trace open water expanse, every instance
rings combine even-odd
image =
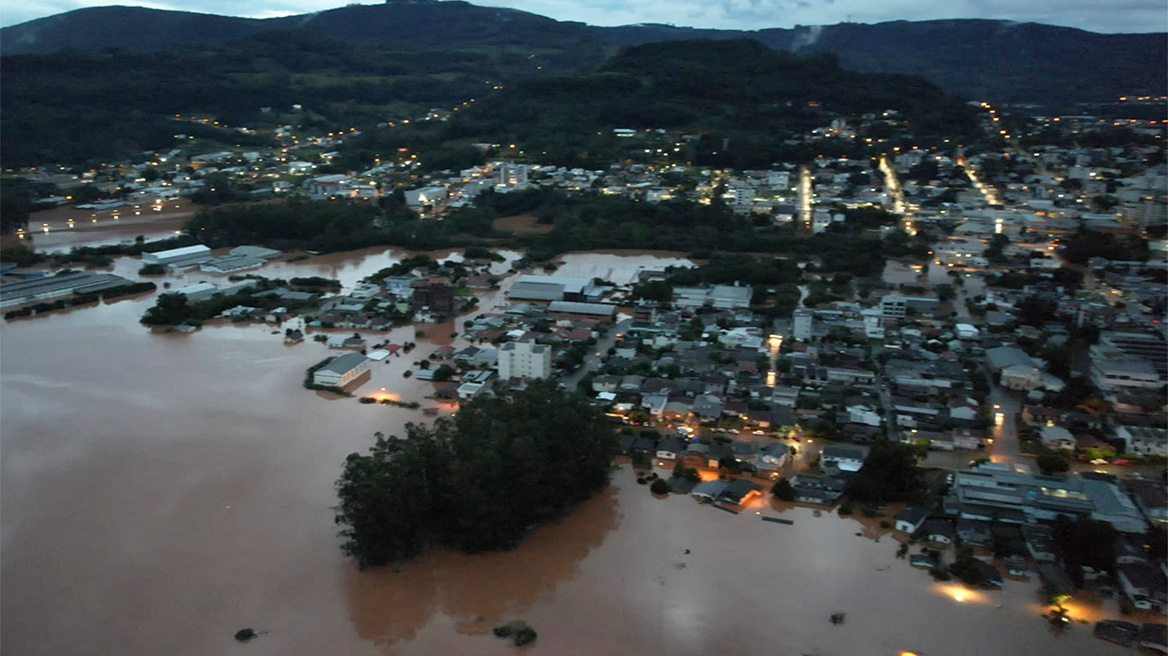
[[[960,656],[1129,654],[1090,636],[1090,626],[1076,623],[1064,636],[1053,635],[1040,615],[1036,583],[1009,581],[1001,592],[976,592],[937,583],[895,556],[897,541],[874,520],[857,520],[761,500],[737,516],[680,497],[656,498],[624,467],[614,474],[612,487],[558,523],[537,530],[513,552],[469,556],[440,549],[398,567],[360,573],[340,552],[333,522],[334,485],[345,455],[368,448],[374,432],[400,433],[406,421],[424,421],[421,411],[358,403],[303,389],[303,371],[330,353],[319,343],[285,346],[273,326],[217,324],[188,335],[154,334],[137,320],[155,295],[148,295],[1,324],[0,336],[0,651],[14,656],[98,654],[137,655],[500,654],[667,655],[740,654],[846,656],[918,654]],[[373,365],[371,378],[357,394],[380,390],[430,406],[431,385],[401,376],[410,363],[450,340],[453,324],[392,330],[391,342],[417,341],[417,351]],[[320,275],[340,278],[346,286],[402,257],[400,250],[373,249],[268,266],[256,272],[264,276]],[[592,254],[568,255],[559,273],[627,281],[640,269],[685,263],[664,254]],[[519,650],[489,634],[492,625],[522,617],[540,633],[536,644]],[[1071,616],[1095,618],[1115,610],[1074,606]],[[231,636],[245,626],[265,633],[247,645]],[[122,258],[114,271],[134,278],[139,262]],[[499,292],[480,296],[484,312],[503,299]],[[760,521],[765,515],[795,520],[790,526]],[[828,622],[833,612],[847,612],[843,625]],[[215,277],[187,274],[181,284]]]

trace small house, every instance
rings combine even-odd
[[[997,568],[990,564],[978,559],[974,559],[970,564],[978,587],[985,589],[1001,589],[1003,586],[1003,580],[1001,575]]]
[[[670,460],[675,460],[681,456],[685,449],[683,442],[679,439],[675,437],[667,437],[657,445],[656,454],[657,459]]]
[[[828,445],[821,450],[821,467],[826,468],[836,468],[842,471],[855,472],[860,471],[867,454],[867,449],[862,447],[843,445]]]
[[[761,495],[761,486],[744,479],[733,480],[717,497],[717,500],[725,504],[732,506],[741,506],[749,502],[753,498]]]
[[[901,531],[911,534],[915,533],[927,519],[929,514],[927,510],[923,508],[909,506],[896,515],[895,529]]]
[[[649,456],[655,452],[656,446],[655,442],[653,439],[646,437],[637,437],[633,442],[629,451],[630,455],[636,455],[640,454],[645,456]]]
[[[1043,426],[1039,429],[1040,437],[1043,446],[1048,449],[1057,450],[1073,450],[1076,445],[1076,441],[1073,435],[1063,427],[1049,426]]]
[[[952,544],[955,537],[955,531],[953,526],[948,520],[940,518],[933,518],[925,521],[920,529],[920,533],[928,540],[940,544]]]
[[[711,503],[719,498],[724,491],[728,488],[731,482],[722,480],[714,480],[710,481],[704,481],[696,486],[691,493],[694,498],[704,503]]]
[[[931,556],[924,554],[915,554],[910,556],[910,565],[917,568],[930,569],[936,565],[936,561]]]

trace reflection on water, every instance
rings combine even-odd
[[[364,572],[351,568],[344,579],[351,622],[360,638],[384,646],[414,639],[421,627],[429,623],[437,612],[449,617],[458,634],[482,635],[498,624],[525,616],[534,604],[552,597],[558,585],[575,578],[580,563],[617,527],[619,519],[614,490],[609,490],[581,505],[571,516],[536,531],[515,550],[508,552],[467,555],[447,549],[437,549],[413,561]]]

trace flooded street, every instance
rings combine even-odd
[[[333,352],[313,341],[286,347],[274,326],[211,324],[190,335],[153,334],[137,320],[155,296],[148,295],[3,324],[0,328],[0,616],[0,652],[17,655],[108,654],[140,655],[515,654],[517,649],[489,634],[494,624],[522,617],[540,633],[529,654],[753,654],[884,655],[908,650],[927,655],[1120,654],[1127,651],[1090,637],[1088,626],[1075,624],[1064,637],[1054,637],[1038,614],[1036,584],[1008,581],[1003,592],[971,593],[962,599],[895,556],[896,542],[872,520],[853,520],[763,501],[737,516],[680,497],[654,498],[624,467],[614,475],[614,486],[557,523],[538,530],[514,552],[469,556],[440,549],[394,568],[361,573],[341,554],[333,520],[334,484],[346,454],[367,449],[375,431],[400,434],[406,421],[423,421],[422,411],[370,404],[302,389],[304,370]],[[465,315],[448,324],[400,327],[387,335],[391,342],[417,341],[417,351],[372,365],[372,377],[356,394],[386,390],[430,407],[431,385],[401,376],[411,363],[447,342]],[[253,273],[271,277],[322,275],[341,279],[346,287],[405,255],[400,250],[382,248],[267,265]],[[686,262],[656,255],[574,254],[563,257],[559,274],[630,281],[639,270]],[[244,626],[267,632],[245,647],[231,637]],[[120,259],[114,271],[136,278],[138,259]],[[502,291],[479,294],[483,312],[502,302]],[[225,278],[194,273],[171,279],[176,284]],[[847,622],[835,627],[827,619],[832,612],[847,612]],[[792,519],[791,527],[759,520],[761,515]]]

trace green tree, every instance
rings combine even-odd
[[[848,488],[849,495],[856,501],[875,503],[911,501],[919,498],[923,492],[922,472],[917,465],[917,452],[911,445],[885,439],[880,439],[873,443],[860,470],[852,480]]]
[[[794,501],[796,498],[796,493],[790,482],[784,478],[780,478],[771,489],[772,496],[776,499],[783,501]]]
[[[345,553],[355,558],[361,568],[419,555],[431,537],[429,529],[437,503],[438,482],[445,467],[441,433],[408,423],[406,440],[378,437],[368,455],[351,454],[347,457],[337,488],[341,503],[335,521],[343,528],[340,534],[345,540],[341,547]]]
[[[1065,472],[1069,470],[1069,463],[1067,459],[1060,455],[1047,453],[1037,456],[1036,460],[1036,464],[1042,473],[1047,475],[1061,473]]]
[[[1084,515],[1076,518],[1060,515],[1054,520],[1052,528],[1055,548],[1073,581],[1078,585],[1082,584],[1082,567],[1087,566],[1099,571],[1112,571],[1116,557],[1115,546],[1119,534],[1109,522],[1094,520]]]
[[[672,474],[673,476],[693,482],[697,482],[700,481],[700,474],[696,468],[690,467],[680,460],[675,465]]]
[[[434,382],[443,382],[449,380],[457,371],[449,365],[443,364],[434,371],[433,378]]]
[[[184,294],[176,293],[164,293],[159,295],[154,306],[148,309],[140,321],[148,325],[176,325],[184,322],[190,315],[190,309],[187,304],[187,298]]]
[[[479,397],[464,405],[455,419],[439,419],[432,428],[407,425],[407,440],[378,439],[368,455],[350,454],[337,486],[341,502],[336,520],[346,541],[342,548],[362,565],[377,565],[418,554],[429,541],[437,540],[470,552],[512,548],[530,527],[557,518],[607,485],[616,443],[612,423],[580,395],[564,395],[542,380],[519,392]]]

